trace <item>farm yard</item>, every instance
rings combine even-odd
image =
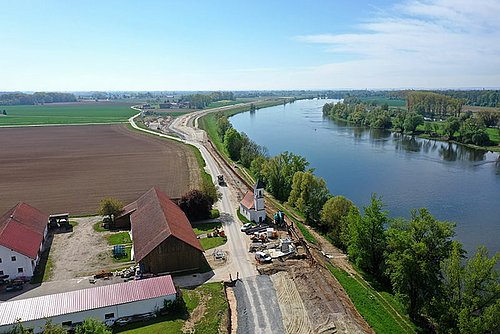
[[[156,186],[172,198],[179,197],[200,183],[200,171],[195,155],[191,149],[174,141],[164,140],[128,130],[124,125],[83,125],[78,126],[5,128],[0,131],[0,140],[2,147],[0,154],[0,212],[4,212],[22,200],[49,214],[53,213],[68,212],[72,215],[83,215],[96,213],[101,198],[112,196],[127,204],[135,200],[152,186]]]
[[[6,110],[6,115],[0,116],[0,126],[44,125],[84,124],[87,123],[124,123],[130,117],[137,113],[137,111],[130,109],[131,104],[123,103],[93,102],[78,102],[76,103],[58,103],[47,105],[0,106],[0,111]]]

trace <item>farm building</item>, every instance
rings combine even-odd
[[[206,261],[203,254],[203,250],[185,214],[168,196],[156,188],[152,188],[133,203],[127,205],[124,212],[128,213],[119,217],[120,221],[130,221],[132,235],[134,259],[140,266],[142,272],[159,273],[170,273],[195,270],[200,269]]]
[[[19,322],[26,328],[33,328],[35,333],[41,332],[44,325],[49,319],[55,324],[71,327],[84,321],[84,319],[91,318],[111,322],[122,317],[153,312],[163,307],[165,300],[176,300],[176,291],[171,276],[162,276],[153,278],[90,288],[74,291],[0,303],[0,332],[9,332],[15,323]]]
[[[48,221],[49,215],[42,212],[26,203],[20,202],[0,217],[0,275],[9,275],[9,278],[28,277],[32,277],[39,260],[44,247],[44,243],[47,235]]]
[[[248,190],[244,197],[240,203],[240,213],[250,221],[257,222],[261,222],[265,221],[266,217],[264,197],[264,185],[262,181],[258,180],[254,186],[253,190]]]

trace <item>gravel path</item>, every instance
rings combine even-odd
[[[281,312],[278,303],[277,295],[270,277],[266,275],[260,275],[262,276],[250,277],[237,282],[234,288],[234,293],[237,301],[238,325],[237,334],[268,333],[284,333],[285,331],[283,324]]]

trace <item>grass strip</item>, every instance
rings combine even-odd
[[[218,222],[212,222],[208,223],[198,224],[194,225],[193,229],[196,235],[204,234],[213,232],[215,228],[220,228],[222,227],[222,223]]]
[[[118,233],[114,233],[106,236],[107,241],[109,245],[129,244],[132,243],[129,232],[120,232]]]
[[[318,242],[316,239],[302,223],[298,221],[295,222],[295,223],[299,230],[300,230],[306,241],[316,245]]]
[[[205,250],[207,250],[215,248],[220,246],[226,243],[227,239],[228,238],[223,237],[217,236],[218,237],[204,238],[199,239],[200,243]]]
[[[387,307],[387,301],[382,300],[374,289],[367,285],[361,284],[358,280],[351,276],[346,272],[331,265],[327,264],[329,270],[340,283],[346,291],[356,308],[372,328],[378,333],[417,333],[417,328],[412,324],[410,325],[398,317],[391,309]],[[389,295],[386,297],[395,298]]]

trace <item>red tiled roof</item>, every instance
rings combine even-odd
[[[254,194],[250,189],[245,195],[241,202],[241,203],[245,208],[250,209],[254,209]]]
[[[132,234],[134,246],[134,253],[136,261],[140,261],[152,251],[166,239],[170,237],[174,237],[184,242],[201,251],[204,251],[192,228],[190,223],[183,211],[165,194],[156,188],[152,188],[137,200],[137,210],[131,214],[131,218]]]
[[[43,240],[45,229],[47,226],[49,215],[42,212],[26,203],[21,202],[0,217],[0,245],[13,250],[19,253],[27,256],[33,259],[36,259],[41,244]]]
[[[137,210],[137,202],[135,201],[125,206],[119,214],[114,218],[116,219],[120,218],[129,214]]]
[[[153,278],[90,288],[74,291],[0,303],[0,326],[12,324],[19,320],[23,322],[38,319],[44,319],[61,315],[128,303],[160,297],[175,295],[176,291],[171,276],[167,275]]]

